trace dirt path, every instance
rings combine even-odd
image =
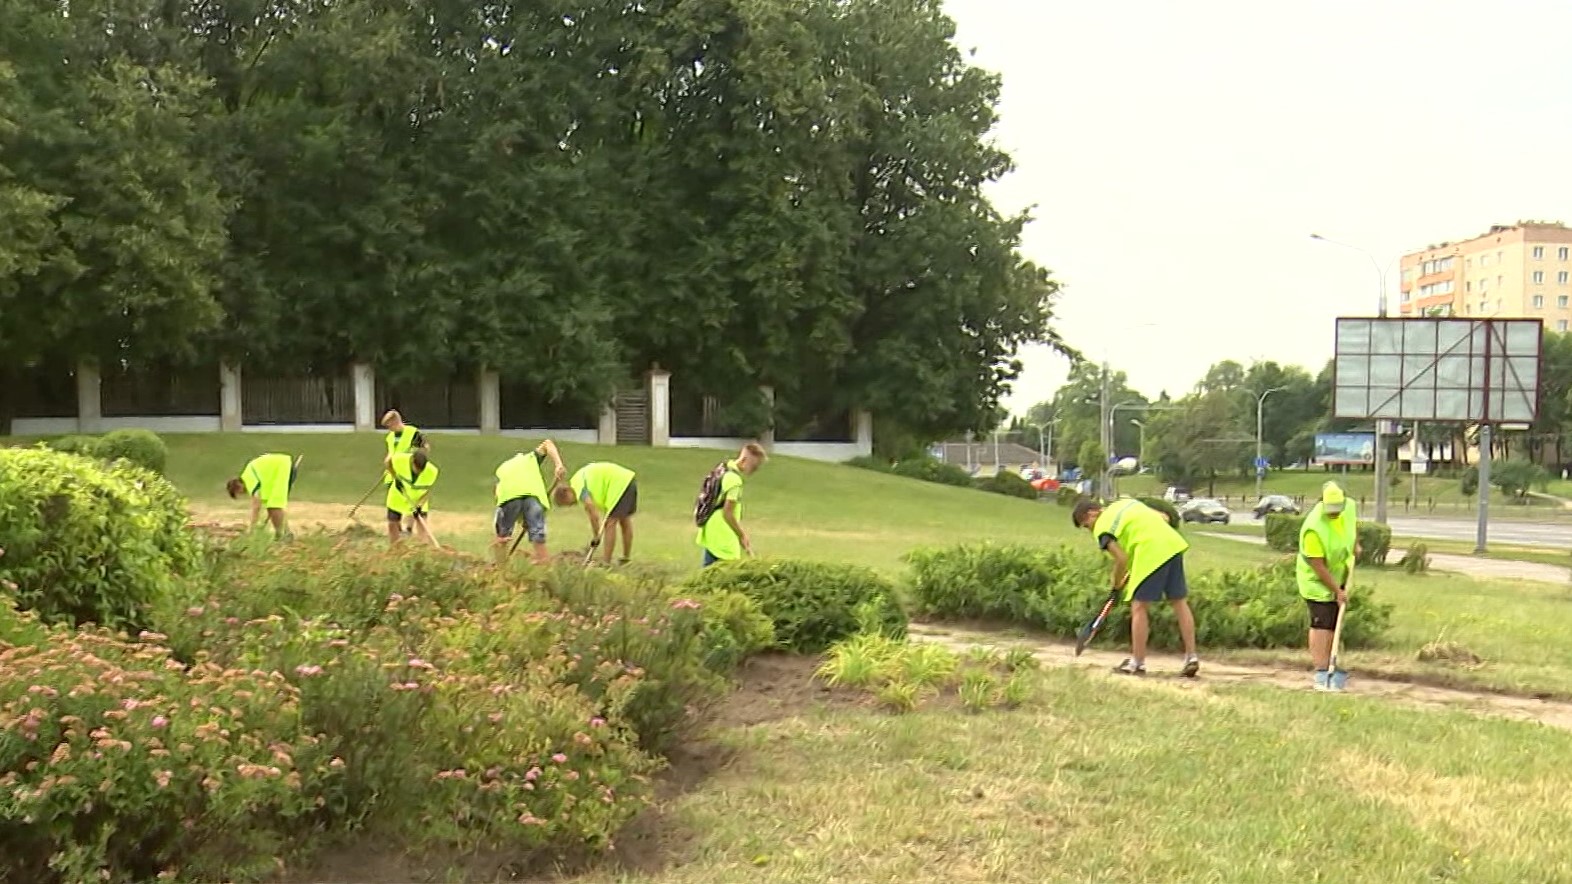
[[[1430,558],[1434,569],[1488,579],[1510,579],[1565,584],[1572,580],[1572,569],[1561,566],[1511,560],[1478,558],[1462,555],[1439,553],[1430,553]],[[1198,532],[1210,537],[1260,545],[1266,542],[1263,537],[1205,532]]]
[[[1378,678],[1357,674],[1349,677],[1347,695],[1377,697],[1414,707],[1450,709],[1526,721],[1572,730],[1572,703],[1428,686],[1399,680]],[[1029,647],[1044,665],[1089,669],[1104,672],[1110,678],[1125,678],[1110,671],[1127,657],[1124,652],[1091,648],[1076,658],[1071,644],[1014,637],[946,624],[911,623],[910,639],[941,644],[961,651],[976,646],[992,648]],[[1209,684],[1226,683],[1264,684],[1286,689],[1312,691],[1308,670],[1204,661],[1199,679],[1176,678],[1179,661],[1175,655],[1161,654],[1148,659],[1148,674],[1142,681],[1201,691]]]

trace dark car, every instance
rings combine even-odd
[[[1300,507],[1290,498],[1284,495],[1267,495],[1260,500],[1253,509],[1255,519],[1263,519],[1265,515],[1275,513],[1283,513],[1296,515],[1301,513]]]
[[[1179,509],[1180,516],[1182,521],[1208,524],[1213,523],[1228,524],[1231,517],[1229,510],[1219,502],[1213,499],[1203,498],[1193,498],[1182,505]]]

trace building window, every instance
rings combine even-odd
[[[1471,292],[1473,289],[1473,282],[1468,280],[1465,284],[1465,291]]]
[[[1479,287],[1480,291],[1487,291],[1489,287],[1489,278],[1483,278],[1479,280]]]
[[[1534,309],[1542,309],[1544,305],[1544,297],[1541,295],[1536,295],[1532,297]]]
[[[1562,285],[1567,285],[1569,281],[1569,271],[1559,271],[1557,279],[1558,283]]]
[[[1544,278],[1544,272],[1535,270],[1532,275],[1534,285],[1535,284],[1543,284]]]
[[[1489,254],[1482,254],[1480,257],[1480,263],[1481,267],[1489,265]]]
[[[1544,246],[1535,246],[1532,250],[1532,257],[1536,260],[1542,260],[1544,256]]]
[[[1569,258],[1569,247],[1564,246],[1559,248],[1558,253],[1558,259],[1562,261],[1567,261]]]
[[[1557,301],[1558,308],[1566,309],[1569,305],[1569,296],[1565,295],[1559,295]]]
[[[1566,332],[1568,329],[1568,320],[1559,320],[1557,323],[1557,330],[1561,332]]]

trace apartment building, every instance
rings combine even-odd
[[[1549,330],[1566,332],[1572,324],[1572,229],[1560,223],[1524,221],[1510,226],[1498,225],[1481,235],[1458,243],[1444,243],[1405,255],[1401,260],[1400,316],[1447,315],[1465,317],[1531,317],[1541,319]]]

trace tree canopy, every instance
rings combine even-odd
[[[1057,282],[1019,253],[1026,215],[1001,215],[983,194],[1012,164],[991,142],[1000,80],[964,61],[939,0],[588,0],[563,7],[452,0],[400,5],[358,0],[140,0],[0,3],[0,342],[0,373],[12,375],[40,362],[235,359],[258,371],[336,371],[353,361],[371,362],[389,380],[444,377],[486,366],[523,378],[543,398],[596,404],[655,362],[740,410],[758,409],[757,387],[774,386],[778,412],[795,421],[856,407],[928,437],[991,427],[1027,342],[1066,349],[1050,326]]]

